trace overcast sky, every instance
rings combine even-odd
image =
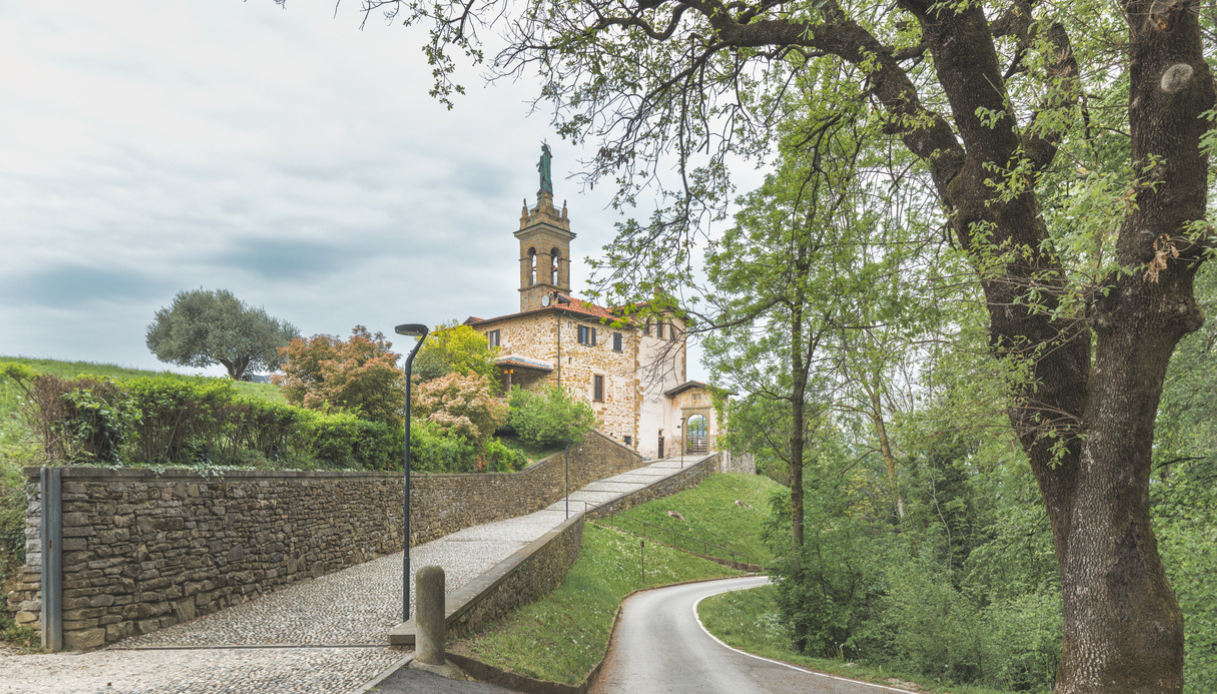
[[[418,31],[373,20],[360,32],[357,1],[345,0],[335,16],[333,0],[291,0],[285,10],[269,0],[109,0],[97,3],[0,1],[0,355],[91,361],[165,370],[145,346],[145,330],[155,313],[183,289],[223,289],[296,325],[302,333],[348,335],[357,323],[390,334],[397,323],[486,317],[518,311],[518,219],[523,200],[535,203],[540,142],[547,138],[554,153],[555,203],[568,200],[574,239],[572,281],[576,296],[586,290],[589,271],[582,258],[597,255],[612,238],[616,213],[606,209],[609,190],[583,191],[566,177],[589,155],[556,138],[545,114],[528,115],[534,83],[484,85],[476,70],[463,70],[468,93],[451,112],[427,96],[431,78]],[[702,369],[691,363],[690,378],[702,378]]]

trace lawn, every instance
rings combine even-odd
[[[701,554],[754,564],[765,565],[770,559],[770,554],[762,535],[765,520],[770,516],[770,497],[783,488],[767,477],[743,474],[714,474],[694,489],[648,503],[602,521],[606,524],[653,540]],[[672,516],[669,512],[677,513],[680,517]]]

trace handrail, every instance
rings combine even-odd
[[[665,527],[650,523],[622,513],[612,515],[612,518],[620,517],[650,527],[669,533],[675,536],[682,537],[700,543],[706,547],[716,549],[744,560],[744,563],[751,563],[748,555],[732,550],[728,548],[715,545],[699,538],[684,534]]]

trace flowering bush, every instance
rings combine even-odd
[[[282,349],[284,375],[272,377],[273,382],[281,386],[288,402],[312,410],[336,409],[352,413],[365,420],[391,424],[402,424],[404,376],[397,366],[399,355],[391,350],[391,345],[380,331],[373,335],[361,324],[353,329],[351,338],[345,342],[329,335],[317,335],[308,339],[298,338]]]
[[[451,373],[444,376],[420,383],[416,387],[414,399],[415,414],[420,418],[435,424],[448,434],[460,435],[482,447],[494,431],[506,422],[509,407],[493,395],[494,391],[490,379],[484,376]]]

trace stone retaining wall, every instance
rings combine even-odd
[[[716,453],[707,456],[666,479],[633,492],[624,493],[600,507],[573,516],[562,525],[533,542],[447,597],[445,610],[449,636],[457,636],[475,633],[519,607],[533,602],[560,585],[567,572],[577,559],[581,546],[584,519],[604,517],[633,507],[654,499],[668,496],[697,486],[709,475],[719,471],[721,456]],[[398,647],[414,646],[416,633],[415,623],[412,619],[389,632],[390,645]]]
[[[186,470],[108,469],[63,468],[63,576],[64,641],[67,648],[88,649],[164,627],[243,602],[296,581],[329,573],[402,549],[402,486],[400,473],[346,472],[228,471],[212,476]],[[565,487],[565,457],[559,454],[517,473],[465,474],[414,474],[411,478],[411,545],[419,544],[473,525],[513,517],[543,508],[561,497]],[[27,562],[7,603],[19,624],[38,627],[40,605],[40,500],[37,493],[39,468],[28,468],[32,500],[27,513]],[[595,433],[570,451],[571,489],[638,467],[644,462],[634,451]]]
[[[709,475],[720,471],[723,456],[717,452],[706,456],[698,462],[691,463],[677,473],[661,481],[630,493],[624,494],[586,513],[588,519],[602,518],[619,513],[657,498],[663,498],[697,486]]]

